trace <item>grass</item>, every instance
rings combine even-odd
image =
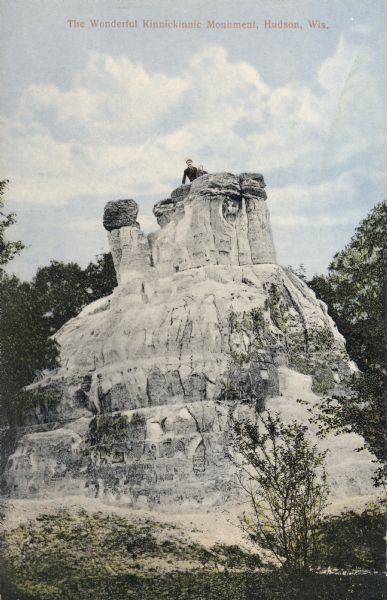
[[[30,590],[9,590],[5,600],[102,600],[124,600],[128,599],[145,600],[323,600],[381,600],[385,598],[385,578],[381,575],[309,575],[302,578],[277,572],[263,573],[243,573],[225,572],[221,573],[201,571],[189,572],[164,573],[152,576],[128,575],[101,577],[88,577],[80,581],[69,581],[56,586],[30,584]]]
[[[185,533],[175,527],[144,519],[133,522],[118,516],[95,513],[62,511],[56,514],[42,515],[35,520],[9,531],[3,536],[0,569],[3,575],[1,593],[4,600],[185,600],[384,600],[384,576],[372,574],[330,574],[290,575],[283,572],[263,568],[259,557],[234,545],[215,545],[210,548],[191,542]],[[330,539],[334,540],[334,533],[330,532]]]

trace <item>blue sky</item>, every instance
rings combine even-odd
[[[306,0],[252,0],[209,2],[178,0],[3,0],[1,7],[0,66],[3,85],[0,94],[1,159],[0,177],[10,179],[6,208],[17,212],[18,222],[11,233],[29,245],[10,267],[23,278],[30,278],[38,267],[54,259],[87,263],[108,247],[102,224],[103,206],[109,199],[134,198],[140,205],[139,221],[147,232],[157,228],[151,207],[179,184],[187,155],[211,172],[259,171],[265,175],[278,261],[283,265],[304,263],[309,274],[324,271],[334,253],[348,242],[356,225],[383,196],[385,112],[381,91],[387,89],[385,48],[386,3],[381,0]],[[203,26],[200,30],[142,29],[142,19],[200,20]],[[256,21],[258,30],[211,30],[205,26],[210,21]],[[138,29],[91,29],[89,20],[138,20]],[[264,29],[264,21],[300,22],[301,30]],[[85,20],[85,29],[69,29],[67,19]],[[310,29],[308,19],[324,21],[328,29]]]

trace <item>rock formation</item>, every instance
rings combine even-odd
[[[351,368],[342,338],[322,305],[305,283],[276,264],[263,176],[255,173],[231,174],[206,175],[173,191],[170,198],[158,202],[153,210],[161,229],[146,237],[137,225],[137,206],[133,199],[107,203],[104,218],[119,284],[111,296],[95,301],[62,327],[55,337],[61,348],[61,367],[33,386],[43,392],[53,389],[60,392],[60,399],[48,418],[37,409],[29,427],[19,433],[14,453],[9,458],[4,476],[8,492],[13,497],[77,494],[97,496],[133,505],[184,511],[195,506],[212,506],[235,501],[239,492],[233,479],[233,468],[228,458],[230,405],[223,394],[230,371],[231,352],[248,352],[252,342],[250,329],[245,325],[246,318],[256,315],[259,348],[249,369],[254,373],[254,397],[260,409],[268,405],[281,411],[288,418],[306,418],[306,408],[296,402],[300,396],[314,403],[318,394],[343,390]],[[360,443],[358,436],[346,434],[323,442],[333,450],[327,464],[334,498],[341,500],[371,493],[373,468],[369,454],[352,452]],[[237,405],[232,409],[243,413],[257,408]],[[242,368],[238,375],[242,382],[246,374]]]

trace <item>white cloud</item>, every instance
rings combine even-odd
[[[33,85],[28,88],[21,99],[21,107],[26,117],[43,114],[48,111],[54,119],[54,123],[64,137],[74,142],[81,136],[84,143],[95,144],[115,144],[117,140],[121,142],[149,134],[167,111],[171,110],[181,97],[186,85],[183,79],[169,77],[161,73],[150,75],[140,64],[136,64],[125,57],[114,57],[93,52],[90,57],[85,69],[74,76],[72,89],[63,91],[51,85]]]
[[[336,53],[323,62],[318,72],[318,81],[326,93],[322,98],[321,111],[325,121],[325,129],[327,133],[324,161],[326,165],[347,162],[369,150],[383,151],[383,131],[385,124],[384,109],[377,85],[370,67],[372,63],[372,53],[365,47],[358,47],[349,45],[342,36],[339,42]]]
[[[279,188],[272,188],[270,195],[270,211],[273,224],[279,227],[297,227],[301,226],[314,227],[326,227],[354,223],[363,216],[361,212],[354,209],[354,202],[356,195],[356,188],[355,181],[356,173],[349,171],[337,178],[323,182],[317,185],[292,184]]]
[[[207,46],[195,54],[181,72],[173,77],[161,72],[153,73],[126,57],[91,53],[88,63],[74,77],[69,89],[61,89],[53,85],[34,85],[25,90],[13,120],[3,119],[4,145],[8,153],[3,158],[4,175],[12,180],[9,197],[15,201],[55,205],[78,202],[80,198],[98,198],[133,197],[159,194],[161,199],[179,182],[185,157],[189,155],[213,172],[219,170],[261,170],[266,176],[278,169],[294,184],[271,190],[273,221],[279,225],[318,223],[328,225],[332,223],[331,210],[336,210],[343,223],[348,217],[344,203],[356,196],[356,190],[348,174],[332,181],[330,170],[339,166],[344,174],[358,157],[360,162],[372,143],[376,149],[381,146],[381,101],[368,67],[371,57],[365,50],[349,46],[342,38],[335,53],[323,62],[310,85],[296,81],[287,81],[277,86],[267,85],[252,65],[245,62],[232,62],[222,46]],[[146,214],[140,217],[148,226],[152,217]],[[302,176],[315,184],[303,184]]]

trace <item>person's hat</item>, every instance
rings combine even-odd
[[[188,158],[187,160],[186,158],[186,163],[187,165],[190,161],[192,163],[193,162],[192,159]]]

